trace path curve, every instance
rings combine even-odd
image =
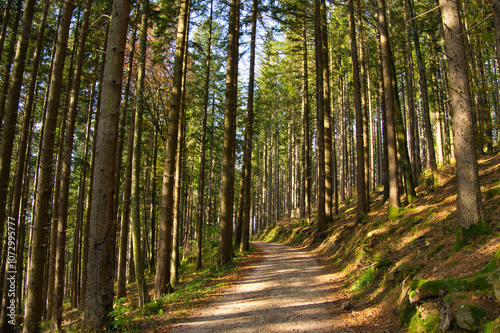
[[[336,325],[332,310],[335,302],[338,307],[338,300],[334,299],[335,290],[332,290],[331,275],[308,253],[285,245],[273,243],[255,242],[254,245],[264,252],[264,257],[247,276],[226,291],[214,301],[172,326],[172,332],[218,332],[332,332]]]

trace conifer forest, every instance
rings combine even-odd
[[[474,243],[476,238],[498,230],[485,199],[478,161],[498,155],[500,139],[500,0],[75,0],[0,0],[0,332],[90,331],[129,331],[117,318],[127,319],[118,311],[127,305],[145,314],[180,288],[188,276],[187,265],[194,271],[222,269],[253,249],[251,239],[265,230],[291,220],[307,225],[318,245],[334,233],[352,207],[352,233],[363,229],[380,205],[383,224],[393,228],[407,220],[405,213],[424,199],[426,194],[438,193],[444,184],[442,170],[449,167],[456,183],[456,202],[451,206],[455,252]],[[70,314],[78,319],[68,325]]]

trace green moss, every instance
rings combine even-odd
[[[496,333],[500,331],[500,324],[498,319],[494,320],[496,321],[491,321],[486,324],[484,329],[483,332],[484,333]]]
[[[441,320],[441,319],[440,315],[436,315],[432,316],[428,316],[424,321],[424,330],[427,332],[436,332],[439,328]]]
[[[487,221],[483,219],[477,223],[472,225],[468,228],[458,227],[456,235],[456,241],[454,247],[454,252],[458,252],[462,249],[473,240],[480,236],[484,235],[488,235],[492,233],[492,231]]]
[[[389,206],[388,213],[388,219],[391,221],[395,221],[399,218],[400,214],[401,213],[399,208],[393,206]]]
[[[464,305],[466,306],[470,309],[472,316],[475,325],[478,325],[487,318],[487,315],[484,309],[478,306],[467,304],[469,305]]]
[[[488,190],[483,194],[485,195],[485,199],[491,199],[500,196],[500,188],[493,188]]]
[[[499,267],[500,259],[500,247],[499,249],[487,265],[482,269],[480,273],[482,274],[486,274],[490,273],[494,271]]]
[[[415,312],[412,318],[410,324],[408,328],[408,332],[414,333],[421,332],[437,332],[440,325],[441,319],[439,315],[430,315],[424,320],[420,317],[419,313],[415,309]]]
[[[403,309],[401,313],[401,322],[405,325],[409,325],[412,321],[416,314],[418,316],[417,310],[415,306],[411,305],[411,304],[407,298],[406,300]]]
[[[468,283],[468,287],[473,290],[492,290],[492,286],[491,285],[487,280],[487,276],[482,276],[475,278],[475,279]]]

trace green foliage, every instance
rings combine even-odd
[[[495,333],[500,331],[500,323],[498,317],[496,320],[488,322],[485,326],[483,333]]]
[[[356,293],[362,291],[368,286],[372,283],[376,275],[376,271],[375,267],[372,266],[364,270],[359,276],[352,288],[352,291]]]
[[[132,320],[129,314],[132,309],[125,304],[126,298],[121,298],[113,302],[113,310],[107,315],[112,318],[111,325],[112,329],[122,332],[138,332],[137,326]]]

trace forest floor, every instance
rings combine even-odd
[[[417,188],[418,199],[402,209],[398,219],[387,220],[387,202],[382,201],[382,192],[373,192],[371,196],[371,210],[366,219],[356,223],[356,200],[349,200],[339,205],[339,212],[323,234],[316,233],[316,215],[309,222],[297,218],[280,221],[254,237],[254,251],[235,259],[235,266],[221,271],[207,266],[205,271],[181,275],[181,282],[177,293],[166,296],[164,300],[150,302],[143,311],[138,312],[132,284],[126,306],[117,307],[117,316],[121,330],[140,332],[372,332],[436,332],[437,327],[423,321],[419,303],[410,303],[407,296],[419,285],[428,281],[441,282],[458,290],[449,290],[448,299],[454,311],[463,303],[480,306],[486,311],[489,330],[483,332],[500,332],[500,304],[495,298],[491,285],[480,286],[474,282],[486,280],[485,266],[494,258],[500,246],[500,153],[478,161],[484,212],[490,229],[486,234],[478,236],[463,247],[457,249],[456,181],[454,165],[441,166],[436,176],[435,186],[428,174],[421,179]],[[457,325],[452,324],[448,332],[464,332]],[[215,257],[217,248],[214,244],[207,258]],[[71,313],[67,313],[67,327],[72,327]],[[75,314],[76,321],[81,320],[81,314]],[[472,281],[465,287],[464,281]]]

